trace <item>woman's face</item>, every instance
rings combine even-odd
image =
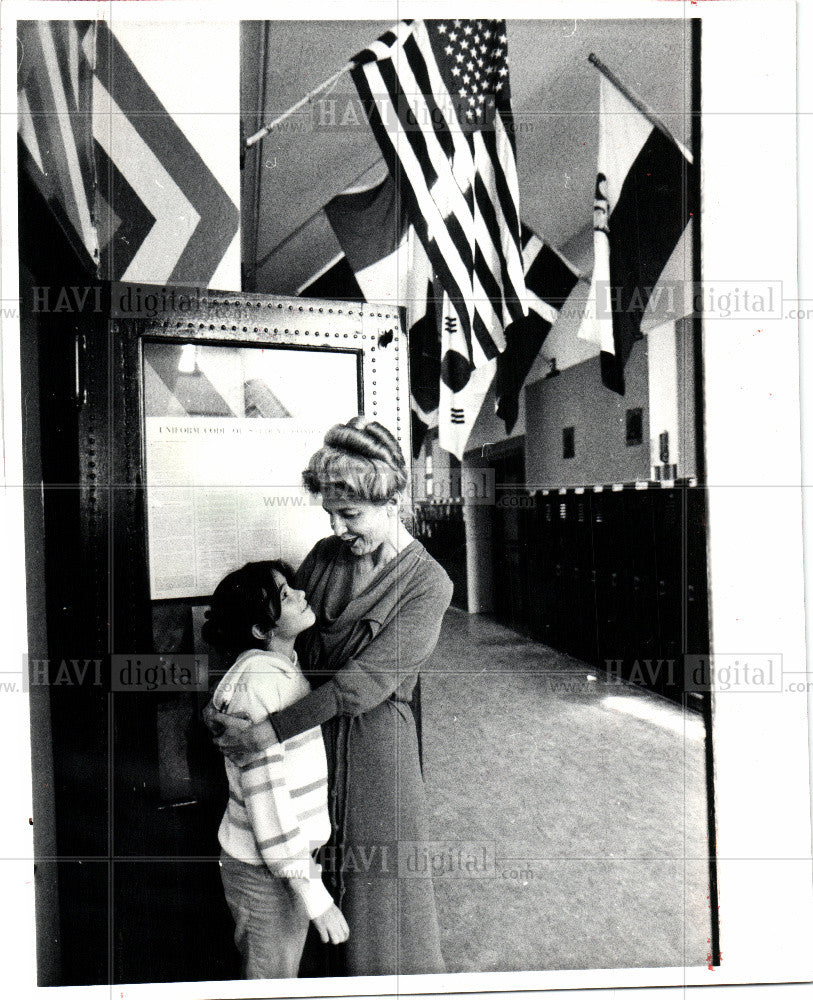
[[[383,543],[389,539],[391,518],[388,510],[393,504],[376,504],[364,502],[352,502],[345,498],[323,498],[323,509],[329,514],[332,531],[347,545],[351,553],[356,556],[368,555],[376,551]]]
[[[293,638],[315,623],[315,615],[307,601],[304,591],[291,588],[280,571],[274,570],[272,574],[279,589],[280,605],[281,609],[279,618],[274,626],[274,631],[283,638]]]

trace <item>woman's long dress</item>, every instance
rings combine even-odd
[[[342,950],[343,967],[328,974],[361,975],[444,972],[432,879],[421,870],[422,844],[427,841],[426,804],[414,717],[409,703],[421,668],[433,652],[452,591],[448,576],[417,540],[410,543],[353,595],[354,557],[338,538],[325,538],[315,546],[297,573],[297,585],[304,588],[318,620],[311,637],[317,643],[320,676],[310,676],[315,689],[302,700],[270,717],[281,741],[323,723],[330,775],[330,808],[334,834],[323,857],[327,881],[350,926],[350,938]]]

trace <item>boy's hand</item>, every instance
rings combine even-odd
[[[324,914],[313,919],[313,923],[318,931],[323,943],[341,944],[349,938],[349,927],[343,915],[334,903]]]

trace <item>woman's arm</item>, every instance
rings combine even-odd
[[[239,766],[243,766],[256,756],[279,742],[269,718],[254,724],[249,720],[235,715],[219,712],[211,699],[202,711],[202,719],[212,735],[214,743],[222,753]]]
[[[453,586],[445,573],[438,567],[422,588],[404,601],[393,618],[358,655],[337,671],[331,679],[288,707],[271,715],[268,719],[254,725],[216,712],[210,704],[204,711],[203,719],[215,735],[215,743],[223,753],[239,765],[269,747],[298,735],[338,715],[358,715],[385,701],[411,673],[416,672],[431,654],[436,646],[443,618],[451,600]]]
[[[437,643],[443,618],[452,596],[452,586],[446,574],[437,573],[425,588],[407,599],[393,618],[358,655],[346,664],[327,682],[290,706],[272,714],[269,718],[278,739],[284,741],[326,721],[336,715],[358,715],[380,704],[393,694],[407,676],[416,672],[432,653]]]
[[[438,573],[425,589],[406,599],[393,618],[368,644],[360,653],[341,668],[329,680],[286,708],[271,714],[267,720],[254,724],[218,712],[210,704],[204,711],[204,720],[211,730],[217,723],[223,727],[215,742],[224,754],[240,765],[273,745],[303,733],[337,715],[358,715],[380,704],[393,694],[407,676],[416,672],[432,653],[437,643],[444,614],[451,600],[452,586],[445,574]]]

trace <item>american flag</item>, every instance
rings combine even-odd
[[[461,457],[490,380],[475,376],[505,348],[505,327],[527,313],[521,243],[515,146],[508,71],[505,21],[449,19],[401,22],[354,58],[353,78],[379,146],[400,191],[443,294],[439,425],[441,446]]]

